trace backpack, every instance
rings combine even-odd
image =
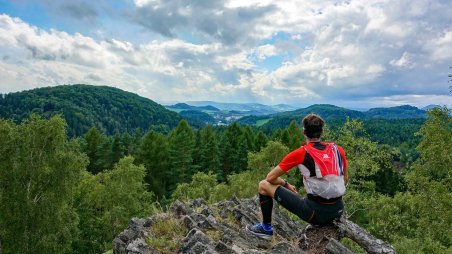
[[[336,145],[331,141],[324,150],[319,150],[307,145],[304,146],[304,148],[309,154],[313,159],[316,165],[315,168],[317,178],[321,178],[330,175],[339,176],[343,176],[343,162],[339,150]]]

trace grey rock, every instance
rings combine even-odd
[[[113,252],[119,254],[136,254],[140,253],[153,254],[161,252],[146,243],[147,237],[156,235],[152,232],[152,227],[155,222],[170,218],[178,220],[188,233],[174,240],[178,242],[180,247],[176,252],[181,253],[212,254],[216,253],[225,254],[249,254],[304,253],[314,251],[322,254],[328,243],[337,245],[341,242],[332,242],[332,238],[340,240],[342,234],[333,227],[309,227],[305,231],[305,226],[297,221],[292,220],[286,213],[281,211],[277,202],[274,203],[273,215],[274,235],[272,240],[266,240],[253,235],[246,229],[247,225],[261,222],[261,215],[258,197],[248,199],[242,199],[234,198],[209,205],[202,199],[193,200],[189,204],[178,201],[173,203],[168,213],[160,214],[144,219],[133,218],[126,229],[113,240]]]

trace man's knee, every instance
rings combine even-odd
[[[273,185],[267,181],[266,180],[262,180],[259,184],[259,193],[263,195],[272,196],[272,190],[274,189],[274,185]]]

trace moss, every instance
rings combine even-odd
[[[180,247],[180,243],[182,238],[187,234],[187,229],[181,225],[181,223],[175,218],[168,218],[155,222],[151,227],[151,236],[147,238],[146,242],[151,246],[156,249],[163,253],[174,253],[178,251]]]
[[[222,238],[223,240],[224,233],[218,230],[213,229],[209,229],[204,232],[208,237],[217,242],[221,240]]]
[[[352,240],[348,238],[343,238],[341,241],[342,244],[351,250],[355,253],[359,254],[363,254],[367,253],[366,251],[355,242]]]

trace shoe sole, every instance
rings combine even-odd
[[[246,228],[248,232],[249,232],[254,235],[258,237],[266,240],[270,240],[273,236],[274,235],[270,235],[258,233],[251,231],[248,227],[248,225]]]

